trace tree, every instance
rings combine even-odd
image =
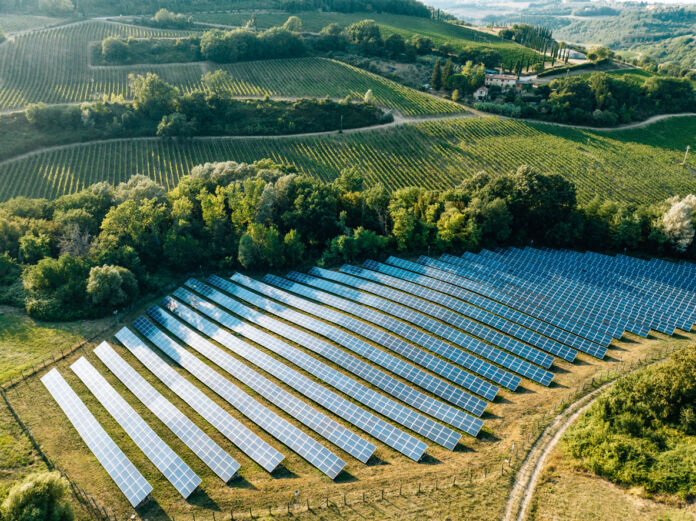
[[[154,121],[158,121],[166,114],[173,112],[174,106],[174,102],[178,95],[178,89],[164,81],[157,75],[148,72],[146,76],[129,74],[129,85],[133,94],[134,102],[133,104],[135,109]]]
[[[12,487],[0,510],[3,521],[73,521],[74,513],[66,498],[69,488],[67,480],[61,476],[59,472],[55,472],[29,475],[21,482]]]
[[[195,134],[196,130],[195,124],[187,119],[186,115],[179,112],[176,112],[171,114],[165,115],[157,126],[156,135],[162,137],[189,137]]]
[[[358,168],[354,167],[343,168],[338,178],[337,176],[334,182],[340,191],[345,192],[358,192],[362,191],[364,182],[364,175]]]
[[[218,93],[220,92],[227,91],[234,82],[232,75],[227,71],[220,69],[218,69],[213,72],[209,72],[204,75],[201,80],[204,86],[208,88],[210,91]]]
[[[678,197],[668,200],[671,205],[662,218],[663,227],[668,238],[677,252],[685,252],[692,243],[696,232],[694,225],[694,211],[696,208],[696,196],[690,194],[680,200]]]
[[[284,244],[285,260],[287,265],[292,266],[296,266],[302,262],[305,252],[305,248],[300,235],[297,231],[293,229],[286,233],[283,240]]]
[[[442,80],[442,75],[441,62],[439,57],[434,64],[433,71],[431,77],[431,88],[437,91],[441,90],[443,85]]]
[[[394,33],[385,39],[384,45],[386,53],[393,59],[395,59],[405,52],[406,48],[406,43],[404,39],[401,35]]]
[[[458,102],[460,98],[460,94],[458,89],[454,89],[452,92],[451,97],[452,101],[457,102]]]
[[[101,49],[101,53],[104,60],[111,63],[121,63],[126,59],[128,52],[128,45],[121,39],[113,36],[107,38],[102,41]]]
[[[21,269],[19,265],[11,258],[7,252],[0,254],[0,285],[8,285],[14,283],[20,275]]]
[[[369,105],[373,105],[375,102],[375,97],[373,93],[372,89],[368,89],[364,96],[364,103]]]
[[[442,71],[442,75],[441,82],[443,86],[447,87],[449,79],[454,72],[454,65],[450,57],[446,62],[444,67]]]
[[[120,266],[105,265],[92,267],[89,274],[86,290],[89,298],[92,304],[98,307],[111,310],[125,305],[134,300],[138,293],[138,284],[133,274],[127,269]]]
[[[409,44],[414,48],[417,54],[422,55],[432,54],[432,39],[416,35],[409,40]]]
[[[324,27],[320,32],[316,42],[316,47],[320,50],[326,51],[343,50],[347,44],[347,37],[341,26],[335,23],[333,23]]]
[[[281,27],[288,31],[297,32],[301,32],[303,28],[302,20],[296,16],[290,16],[287,20]]]
[[[41,233],[37,235],[31,232],[27,232],[19,241],[19,254],[18,258],[20,262],[27,264],[34,264],[40,260],[50,255],[50,238],[45,234]]]

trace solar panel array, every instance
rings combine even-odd
[[[237,475],[240,465],[202,430],[153,387],[115,351],[108,343],[104,342],[93,351],[97,356],[118,379],[159,419],[226,483]]]
[[[257,401],[248,394],[175,342],[143,317],[139,317],[133,324],[135,328],[174,361],[184,368],[250,420],[301,456],[313,465],[333,479],[339,474],[345,465],[345,462],[308,435]]]
[[[376,453],[378,441],[418,462],[425,455],[427,439],[452,451],[465,433],[477,437],[484,425],[480,417],[502,387],[514,392],[524,379],[547,387],[553,381],[556,359],[572,364],[581,356],[604,358],[613,341],[628,332],[646,337],[651,329],[671,335],[678,329],[690,330],[696,322],[696,266],[689,264],[561,250],[511,249],[420,258],[415,262],[390,256],[385,262],[366,260],[361,267],[344,265],[337,272],[313,267],[308,274],[289,272],[285,278],[270,274],[260,281],[238,273],[228,280],[213,276],[205,282],[192,279],[146,312],[156,324],[141,316],[132,324],[142,337],[123,327],[115,336],[138,361],[195,412],[269,473],[285,459],[282,454],[234,417],[240,414],[333,479],[341,473],[347,463],[301,428],[306,428],[364,464]],[[238,474],[240,464],[155,388],[105,341],[93,352],[121,383],[224,482]],[[202,482],[85,357],[71,366],[95,397],[182,495],[187,498]],[[151,486],[117,446],[60,374],[54,369],[41,379],[94,454],[135,508],[152,491]],[[221,407],[197,387],[206,386],[235,409],[234,415]],[[257,399],[217,371],[215,367],[258,395]],[[181,368],[176,370],[157,350]],[[298,428],[280,414],[296,419]],[[272,404],[278,414],[258,400]]]
[[[184,461],[169,447],[108,382],[89,362],[86,358],[82,357],[71,365],[71,368],[103,406],[155,466],[168,480],[184,498],[188,498],[202,481]]]
[[[108,435],[82,401],[60,374],[57,369],[53,369],[41,378],[42,382],[97,459],[122,492],[133,507],[137,506],[153,491],[152,487],[122,451]]]

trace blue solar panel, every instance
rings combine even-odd
[[[167,355],[261,428],[301,456],[333,480],[343,469],[345,462],[299,429],[261,404],[170,338],[143,317],[139,317],[133,324],[136,329]]]
[[[569,320],[521,299],[521,298],[509,295],[480,283],[470,280],[456,274],[456,271],[448,272],[394,257],[389,257],[386,262],[391,265],[452,284],[474,292],[537,318],[602,345],[608,345],[612,339],[605,334]]]
[[[55,368],[42,377],[41,381],[58,404],[94,455],[134,508],[138,506],[153,491],[152,487],[116,444],[112,440],[96,419]]]
[[[345,265],[340,268],[342,272],[380,283],[441,305],[513,336],[530,344],[557,355],[568,361],[574,361],[577,351],[536,333],[502,317],[493,314],[440,292],[429,289],[414,283],[373,272],[357,266]]]
[[[489,312],[489,314],[503,317],[510,321],[584,352],[589,352],[602,347],[593,342],[526,314],[462,287],[424,275],[367,259],[362,266],[374,271],[364,271],[361,276],[368,278],[374,276],[387,278],[378,280],[388,283],[394,281],[399,284],[403,283],[418,284],[418,288],[425,287],[446,295],[455,297]]]
[[[327,343],[314,342],[305,346],[358,376],[422,411],[476,436],[482,426],[482,422],[459,410],[421,393],[364,362]],[[238,298],[285,319],[328,337],[335,337],[336,341],[370,358],[391,357],[386,365],[399,364],[408,365],[341,330],[308,316],[296,312],[217,277],[209,277],[210,282]],[[415,373],[433,379],[441,386],[451,388],[453,392],[458,392],[456,388],[423,372],[419,372],[409,365]],[[236,273],[234,278],[249,278]],[[467,395],[471,398],[480,401],[485,405],[482,401]]]
[[[153,387],[122,358],[118,355],[108,343],[103,342],[93,351],[97,356],[109,369],[131,392],[180,439],[214,472],[226,483],[238,474],[240,464],[230,456],[213,440]]]
[[[115,336],[132,354],[168,387],[205,419],[265,470],[272,473],[285,457],[256,435],[213,401],[206,395],[177,372],[166,362],[152,351],[149,347],[127,328],[122,328]]]
[[[456,383],[490,400],[494,399],[500,389],[479,377],[466,372],[453,365],[442,360],[428,352],[418,348],[398,337],[362,321],[324,306],[309,301],[269,285],[235,276],[236,281],[279,301],[322,317],[322,319],[339,325],[376,343],[430,370],[448,380]],[[457,401],[456,395],[445,390],[445,394],[439,394],[440,390],[436,387],[427,389],[480,416],[485,408],[485,402],[474,397],[472,403]],[[265,279],[278,285],[295,284],[268,274]],[[340,301],[344,300],[325,293],[322,302]],[[428,380],[419,378],[418,382],[428,386]],[[352,302],[345,301],[349,307]]]
[[[502,370],[486,361],[462,351],[434,337],[380,312],[369,310],[348,300],[302,285],[296,282],[267,274],[264,280],[269,283],[329,305],[358,317],[369,317],[369,321],[397,334],[421,346],[461,365],[474,372],[506,387],[514,391],[522,380],[517,376]],[[456,382],[453,375],[449,379]]]
[[[301,367],[317,378],[356,399],[374,410],[383,410],[390,415],[397,417],[395,403],[380,395],[282,341],[257,329],[237,319],[213,305],[180,288],[173,295],[211,317],[226,327],[252,340]],[[348,412],[361,412],[355,421],[361,420],[360,425],[353,423],[386,444],[414,460],[419,461],[427,447],[424,443],[366,411],[362,409],[349,409]],[[216,296],[224,300],[225,296],[207,286],[191,279],[189,283],[199,286],[197,290],[205,291],[207,297]]]
[[[386,300],[368,296],[362,293],[297,272],[289,272],[287,277],[293,280],[311,285],[372,306],[407,321],[460,346],[504,367],[541,384],[548,386],[555,376],[549,372],[464,334],[426,316],[415,312]],[[366,313],[371,312],[365,308]]]
[[[101,404],[118,423],[139,448],[184,498],[188,498],[195,489],[201,484],[202,480],[155,432],[95,368],[89,362],[86,358],[81,357],[70,366],[73,371],[87,387]]]
[[[148,311],[148,315],[188,345],[278,407],[362,462],[367,462],[376,449],[374,445],[364,440],[340,424],[309,406],[291,394],[225,352],[186,326],[181,322],[157,306],[153,306]],[[181,311],[195,316],[197,328],[212,338],[220,332],[219,328],[188,308]],[[295,387],[303,387],[302,383],[297,381],[291,371],[279,363],[277,372],[283,381]],[[161,304],[170,310],[183,305],[168,296]],[[240,346],[240,349],[252,348],[248,344]],[[231,337],[239,344],[244,344],[241,340]]]
[[[403,292],[370,282],[346,274],[319,268],[311,268],[310,274],[338,282],[345,285],[360,289],[411,308],[453,326],[527,360],[547,368],[553,364],[553,357],[536,349],[530,347],[514,339],[471,320],[446,308],[431,303]],[[376,304],[372,307],[379,307],[379,299],[369,298]]]

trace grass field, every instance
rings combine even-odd
[[[408,39],[417,34],[430,38],[436,46],[447,43],[458,50],[468,47],[494,49],[501,53],[506,64],[521,59],[538,59],[539,53],[512,42],[503,40],[497,36],[464,27],[425,18],[388,14],[372,13],[338,13],[302,12],[295,14],[303,21],[303,30],[310,32],[317,32],[331,23],[337,23],[342,26],[347,26],[355,22],[366,19],[373,19],[379,25],[384,37],[396,33]],[[204,22],[239,26],[243,25],[250,19],[251,13],[231,13],[193,14],[194,20]],[[291,14],[278,12],[262,12],[255,15],[258,28],[267,28],[283,24]]]
[[[75,191],[98,181],[117,183],[136,173],[147,175],[171,189],[194,165],[210,161],[233,160],[247,162],[269,157],[281,162],[293,164],[300,170],[330,182],[345,166],[356,166],[364,170],[370,183],[381,181],[390,189],[413,185],[437,188],[451,187],[480,170],[508,172],[527,162],[545,172],[560,173],[578,185],[580,198],[585,201],[596,195],[629,201],[656,201],[673,195],[693,192],[696,165],[692,155],[686,168],[680,166],[684,149],[696,131],[696,117],[663,121],[641,129],[611,132],[589,131],[489,117],[474,117],[399,126],[387,130],[325,136],[248,139],[219,138],[195,140],[178,143],[155,139],[146,141],[122,140],[104,143],[78,145],[0,164],[0,200],[21,195],[52,198]]]
[[[42,323],[27,317],[22,311],[8,307],[0,307],[0,385],[21,375],[21,371],[31,371],[32,364],[37,364],[51,355],[67,349],[83,341],[105,327],[109,323],[107,319],[88,321],[53,323]]]
[[[31,15],[4,13],[0,13],[0,28],[7,33],[13,33],[60,23],[64,20],[63,19],[54,17]]]
[[[369,437],[377,446],[378,463],[363,465],[332,447],[347,463],[348,474],[333,484],[287,448],[279,447],[287,456],[284,471],[271,477],[233,447],[171,392],[159,383],[116,341],[111,342],[115,349],[162,393],[204,429],[242,464],[242,480],[224,485],[177,439],[111,375],[89,348],[56,365],[107,430],[154,486],[153,500],[137,511],[141,517],[157,521],[168,519],[191,519],[192,511],[198,520],[230,520],[230,510],[234,511],[235,519],[246,518],[249,506],[254,509],[256,518],[265,518],[268,507],[274,507],[272,519],[405,519],[465,519],[472,521],[500,519],[511,483],[510,472],[501,477],[499,468],[511,453],[513,442],[519,451],[538,421],[603,370],[627,371],[630,361],[694,342],[694,333],[670,339],[658,334],[645,339],[630,336],[612,347],[603,362],[582,355],[575,364],[557,361],[556,383],[548,389],[525,381],[524,390],[514,393],[505,392],[490,406],[486,418],[486,432],[477,439],[466,437],[454,452],[432,445],[428,449],[429,458],[421,463],[415,463]],[[125,499],[81,442],[77,434],[40,384],[36,376],[7,393],[12,405],[46,452],[82,487],[100,503],[113,509],[118,518],[128,517],[130,511]],[[69,365],[79,356],[85,355],[172,448],[185,459],[203,479],[203,489],[184,502],[69,369]],[[268,436],[207,390],[208,395],[266,440]],[[333,504],[331,508],[318,507],[328,496]],[[292,514],[286,514],[287,501],[293,501]],[[267,406],[277,411],[274,405],[251,393]],[[308,499],[313,508],[309,511],[304,506]],[[293,393],[283,382],[273,380]]]

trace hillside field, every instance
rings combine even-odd
[[[27,34],[0,47],[0,110],[20,108],[30,103],[70,103],[100,99],[104,96],[119,95],[129,99],[128,74],[154,72],[186,93],[201,87],[201,75],[216,69],[227,70],[234,80],[227,87],[234,96],[324,97],[343,98],[348,94],[360,100],[368,89],[372,89],[378,104],[408,115],[452,113],[464,110],[458,105],[426,95],[370,73],[332,60],[317,58],[260,61],[217,65],[205,62],[180,64],[89,67],[88,44],[114,35],[140,37],[170,37],[185,33],[158,30],[101,21],[89,21],[83,23]]]
[[[300,170],[330,182],[345,167],[356,166],[364,170],[370,183],[381,181],[390,189],[413,185],[421,185],[436,188],[452,187],[478,171],[509,172],[526,163],[545,171],[561,174],[577,184],[580,199],[586,201],[596,195],[619,200],[649,202],[692,191],[696,170],[693,155],[686,168],[680,166],[685,148],[696,131],[696,118],[685,117],[656,123],[646,128],[609,132],[592,131],[489,117],[469,117],[396,126],[385,130],[303,137],[271,138],[209,138],[177,142],[158,139],[124,140],[74,145],[0,163],[0,200],[20,195],[51,198],[77,191],[98,181],[121,182],[136,173],[148,175],[169,189],[195,165],[210,161],[232,160],[249,162],[269,157],[279,162],[293,164]]]
[[[365,19],[372,19],[379,25],[384,37],[397,33],[407,40],[417,34],[430,38],[436,47],[446,42],[458,51],[467,47],[492,49],[500,52],[506,63],[528,58],[536,59],[539,55],[537,52],[518,44],[478,30],[425,18],[390,14],[370,13],[342,13],[300,12],[293,14],[302,20],[304,32],[318,32],[324,27],[332,23],[336,23],[344,27]],[[193,14],[193,18],[197,21],[235,26],[244,26],[251,17],[251,12],[231,12],[227,13]],[[291,14],[283,12],[261,12],[256,14],[256,23],[258,28],[267,28],[283,24]]]

